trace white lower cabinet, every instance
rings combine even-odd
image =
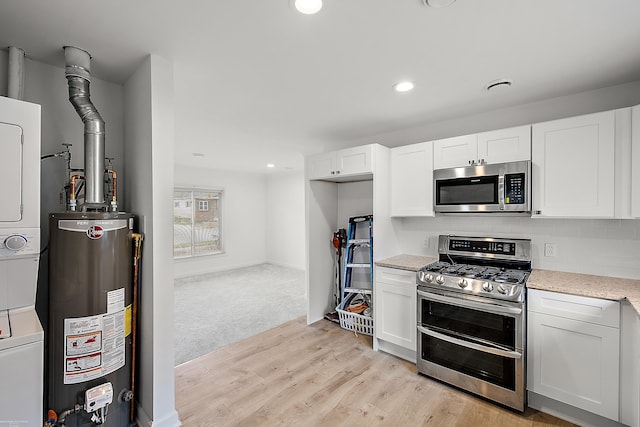
[[[416,273],[412,271],[382,267],[376,267],[376,279],[374,295],[374,314],[375,336],[379,349],[410,361],[415,362],[415,356],[417,335],[416,328],[416,306],[417,302],[416,287]]]
[[[633,427],[640,427],[640,313],[629,303],[625,301],[621,305],[622,310],[621,317],[621,336],[620,373],[621,383],[620,388],[621,392],[620,401],[620,422],[625,425]]]
[[[536,290],[528,290],[528,390],[549,398],[615,421],[619,420],[620,353],[620,302]]]

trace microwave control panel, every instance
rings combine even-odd
[[[526,190],[525,181],[525,173],[517,173],[515,174],[505,174],[504,179],[504,190],[505,204],[525,204],[525,194]]]

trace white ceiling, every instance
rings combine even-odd
[[[30,58],[63,67],[62,45],[75,45],[92,53],[92,74],[107,81],[123,83],[149,52],[159,55],[174,63],[176,107],[176,164],[265,171],[265,163],[274,162],[277,170],[301,169],[304,155],[355,144],[376,135],[466,115],[640,79],[640,0],[458,0],[450,8],[426,8],[420,0],[324,0],[325,6],[318,15],[306,16],[293,11],[288,0],[134,0],[85,1],[69,0],[0,0],[0,44],[22,47]],[[486,92],[483,87],[490,81],[505,77],[515,80],[511,88],[500,93]],[[417,82],[413,93],[394,94],[392,84],[405,77]],[[205,158],[193,158],[192,152],[204,152]]]

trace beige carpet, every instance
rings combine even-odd
[[[264,264],[245,268],[175,280],[174,310],[175,324],[174,336],[175,366],[226,345],[254,335],[306,314],[307,305],[305,295],[304,271],[268,264]]]

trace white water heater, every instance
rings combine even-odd
[[[42,425],[43,373],[43,331],[35,310],[35,305],[40,246],[40,106],[34,104],[0,96],[0,204],[0,385],[0,425]]]

